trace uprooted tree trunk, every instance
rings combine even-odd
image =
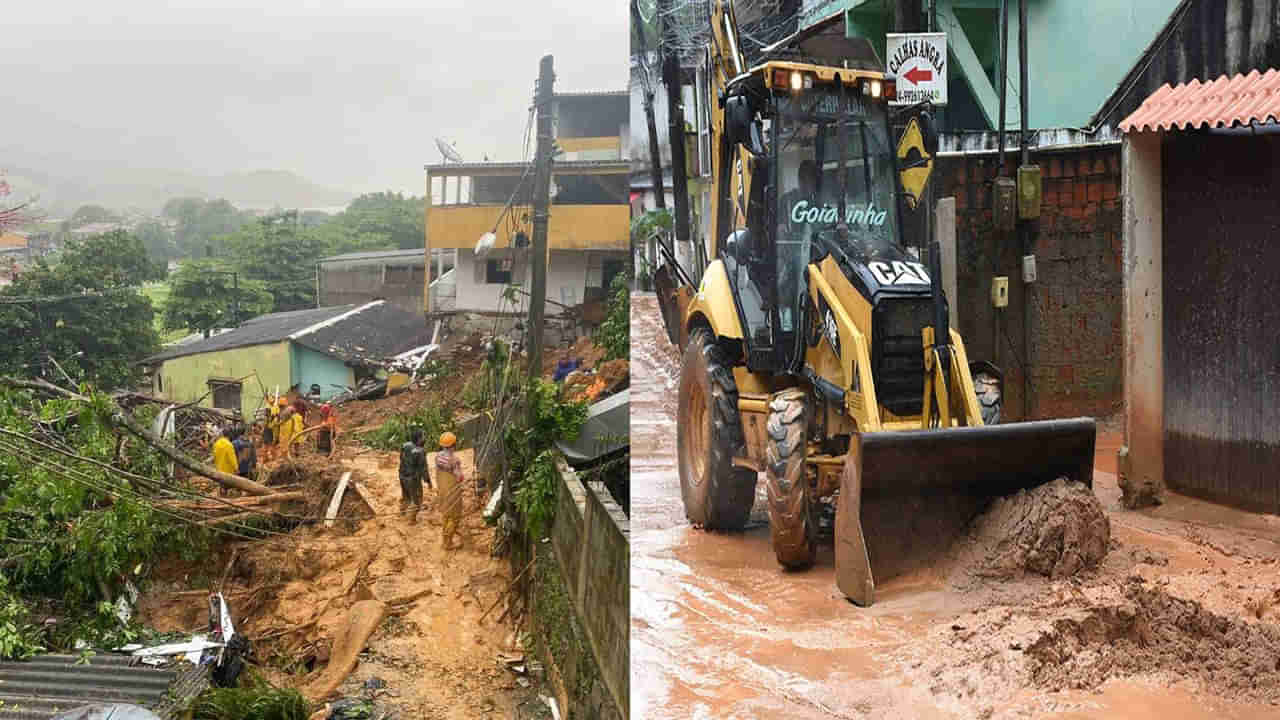
[[[213,467],[192,458],[134,421],[123,409],[116,405],[116,411],[109,416],[111,424],[121,427],[139,437],[174,462],[191,472],[210,479],[226,487],[238,489],[253,495],[264,496],[274,494],[273,490],[264,485],[242,477],[222,472]],[[89,398],[60,387],[42,379],[22,380],[6,377],[0,377],[0,385],[38,391],[88,403]]]

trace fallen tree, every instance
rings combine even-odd
[[[139,437],[178,465],[193,473],[210,479],[226,487],[238,489],[250,494],[262,496],[270,495],[275,492],[264,485],[242,477],[222,472],[213,467],[188,456],[171,443],[164,440],[140,425],[116,404],[115,411],[108,418],[113,425],[120,427]],[[80,394],[60,387],[42,379],[24,380],[0,376],[0,386],[33,390],[88,403],[90,399]]]

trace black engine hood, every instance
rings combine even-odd
[[[852,276],[850,282],[874,305],[880,296],[930,296],[932,291],[928,267],[923,263],[912,258],[899,248],[878,252],[871,256],[850,254]]]

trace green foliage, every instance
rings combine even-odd
[[[610,290],[610,297],[606,317],[596,334],[595,342],[606,351],[605,359],[610,360],[629,357],[630,322],[629,311],[629,278],[624,272],[614,277]]]
[[[519,370],[510,363],[510,352],[505,342],[495,338],[493,348],[482,364],[481,372],[475,374],[465,383],[461,392],[461,404],[471,410],[480,411],[492,408],[497,401],[498,390],[505,384],[510,386],[514,373]]]
[[[393,416],[376,429],[364,435],[361,440],[369,446],[385,450],[399,450],[402,444],[410,439],[411,432],[415,427],[423,430],[425,447],[432,448],[441,434],[447,430],[456,431],[453,426],[453,412],[451,408],[440,404],[424,404],[412,412]],[[459,444],[463,440],[459,436]]]
[[[510,423],[505,430],[504,447],[511,466],[520,475],[533,466],[535,460],[543,451],[551,448],[557,439],[574,440],[579,434],[587,416],[587,404],[582,402],[568,402],[558,399],[559,387],[554,382],[538,378],[525,388],[526,409],[516,414],[515,422]]]
[[[674,226],[674,218],[669,210],[663,208],[648,211],[632,220],[630,230],[630,236],[633,243],[647,242],[655,235],[672,233]]]
[[[134,289],[146,281],[162,277],[164,268],[150,261],[140,239],[124,231],[118,231],[70,242],[55,266],[40,259],[13,283],[0,290],[0,297],[59,298],[19,304],[0,304],[0,333],[7,341],[0,345],[0,372],[30,376],[51,355],[73,376],[110,389],[134,383],[141,371],[135,362],[156,350],[158,343],[150,300]],[[95,297],[70,297],[88,292],[103,293]]]
[[[30,621],[30,611],[20,599],[8,590],[4,576],[0,574],[0,660],[19,660],[28,658],[45,650],[40,641],[39,628]]]
[[[522,476],[521,482],[515,493],[515,504],[525,520],[525,528],[530,538],[537,539],[544,537],[554,517],[556,486],[557,479],[554,456],[551,450],[544,450],[535,459]]]
[[[310,709],[305,698],[297,690],[277,688],[261,680],[250,682],[248,687],[234,688],[215,688],[207,690],[199,696],[193,706],[193,720],[307,720]]]
[[[148,220],[137,225],[133,231],[144,247],[150,261],[163,268],[167,266],[168,261],[179,256],[175,234],[166,226],[162,223],[154,220]]]
[[[253,217],[250,213],[238,210],[226,199],[208,200],[196,197],[171,198],[162,209],[162,216],[177,222],[174,237],[174,242],[178,257],[207,257],[211,248],[217,250],[221,243],[218,238],[234,232],[253,221]]]
[[[504,447],[511,472],[517,480],[515,484],[515,503],[525,520],[525,529],[531,538],[538,539],[549,527],[554,515],[554,491],[555,475],[554,456],[551,451],[556,440],[575,440],[587,417],[587,404],[580,402],[566,402],[558,398],[558,385],[543,379],[536,379],[525,388],[526,406],[504,430]]]
[[[365,194],[355,198],[338,218],[338,222],[358,235],[373,234],[383,236],[395,247],[401,249],[419,249],[424,247],[424,202],[423,198],[388,192]]]
[[[163,308],[163,327],[167,330],[187,329],[193,332],[203,332],[222,327],[234,327],[245,320],[271,311],[275,300],[262,282],[246,278],[233,278],[226,263],[213,259],[200,259],[183,262],[172,276],[170,282],[172,290]],[[239,315],[235,313],[238,298]]]
[[[79,207],[70,218],[62,223],[62,231],[78,228],[90,224],[102,222],[119,222],[120,218],[105,207],[90,204]]]
[[[270,215],[226,238],[227,254],[233,268],[241,273],[244,278],[261,282],[274,298],[272,312],[278,312],[316,307],[315,265],[329,250],[319,233],[300,228],[296,210]]]
[[[102,587],[114,594],[135,571],[165,552],[177,552],[189,558],[199,558],[208,548],[204,532],[155,510],[152,504],[136,496],[126,479],[95,466],[44,452],[28,457],[11,450],[12,446],[23,447],[23,441],[7,439],[0,451],[0,558],[10,559],[5,574],[14,590],[26,597],[46,596],[81,604],[99,598]],[[42,402],[25,393],[0,393],[0,426],[28,435],[36,431],[36,418],[42,421],[44,435],[54,434],[57,441],[79,455],[128,468],[131,473],[159,481],[167,476],[168,459],[144,443],[126,442],[117,456],[118,437],[106,416],[115,407],[106,395],[94,394],[89,405],[61,399]],[[146,424],[145,413],[137,419]]]

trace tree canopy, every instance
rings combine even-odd
[[[166,330],[187,329],[207,335],[212,329],[235,326],[247,319],[272,311],[275,301],[263,282],[246,277],[232,276],[236,271],[222,259],[200,259],[184,262],[170,277],[171,290],[163,310],[163,325]]]
[[[211,245],[216,252],[218,243],[216,238],[232,233],[253,221],[252,215],[238,209],[225,199],[208,200],[195,197],[171,198],[162,208],[162,215],[176,222],[175,237],[176,247],[180,257],[206,257]]]
[[[42,369],[51,357],[77,380],[86,380],[108,389],[127,385],[140,375],[136,362],[154,351],[158,344],[150,301],[135,289],[144,282],[162,278],[162,268],[149,260],[145,248],[137,237],[123,230],[70,241],[55,266],[42,259],[21,273],[12,284],[0,290],[0,333],[9,340],[0,346],[0,370],[10,374],[29,375]]]

